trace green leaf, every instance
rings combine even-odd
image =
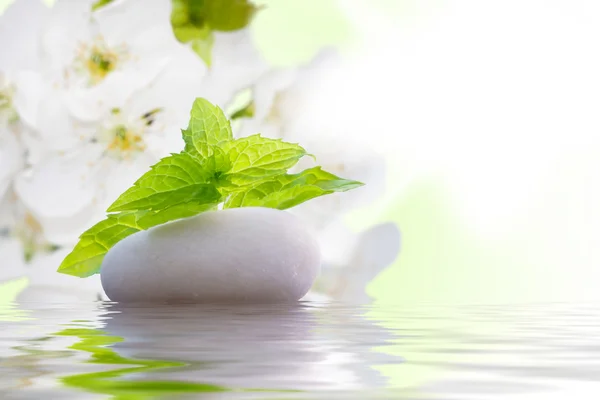
[[[194,154],[196,154],[203,158],[208,157],[213,153],[213,147],[223,145],[224,143],[233,139],[232,131],[229,121],[221,109],[202,98],[199,98],[194,101],[190,115],[190,121],[187,129],[182,131],[184,140],[186,144],[185,151]]]
[[[223,147],[230,157],[231,163],[231,168],[227,174],[229,181],[238,185],[246,185],[251,184],[283,174],[297,163],[301,157],[307,155],[306,151],[298,144],[288,143],[278,139],[272,139],[261,137],[259,134],[227,142]]]
[[[218,203],[208,203],[204,204],[196,203],[184,203],[163,210],[151,212],[139,212],[137,223],[143,230],[178,219],[191,217],[204,212],[209,211],[216,210]]]
[[[81,277],[87,277],[99,272],[102,261],[107,251],[118,242],[128,236],[141,230],[137,222],[138,216],[134,213],[123,213],[125,214],[113,215],[95,225],[81,235],[79,241],[73,250],[63,261],[59,267],[58,272]]]
[[[209,182],[210,182],[218,186],[222,185],[226,179],[226,174],[231,168],[231,162],[229,156],[221,147],[214,146],[210,148],[210,155],[207,157],[199,161],[202,169],[210,175]]]
[[[224,208],[255,206],[286,209],[316,197],[359,187],[362,183],[340,178],[317,167],[306,170],[298,174],[287,174],[287,170],[295,165],[299,159],[308,154],[301,146],[276,139],[269,139],[256,135],[234,140],[229,122],[221,110],[204,99],[196,99],[192,108],[190,122],[187,129],[182,131],[185,144],[184,151],[162,159],[140,178],[109,207],[108,212],[115,212],[82,234],[79,242],[59,267],[59,272],[84,277],[99,272],[105,253],[119,241],[134,233],[178,219],[190,217],[209,210],[216,210],[225,198]]]
[[[187,154],[181,152],[162,159],[137,181],[109,207],[108,212],[146,210],[159,210],[183,203],[194,202],[201,204],[217,202],[221,196],[214,184],[209,182],[212,177],[211,172],[203,168],[194,158]]]
[[[175,36],[181,43],[190,43],[192,48],[203,60],[209,67],[211,63],[211,54],[214,41],[213,31],[233,31],[241,29],[247,26],[258,9],[250,2],[246,0],[172,0],[171,25]]]
[[[221,31],[233,31],[241,29],[247,26],[258,9],[249,0],[172,0],[171,24],[178,40],[186,42],[196,38],[189,34],[184,36],[183,41],[178,34],[181,30],[186,30],[191,31],[195,30],[200,31],[208,27],[212,30]]]
[[[205,0],[204,16],[207,23],[212,29],[219,31],[233,31],[241,29],[247,26],[250,22],[258,9],[250,1],[244,0]]]
[[[189,0],[172,0],[171,23],[175,37],[182,43],[187,43],[195,39],[201,38],[205,36],[206,32],[209,28],[206,23],[205,1]]]
[[[214,33],[210,32],[206,37],[194,39],[190,42],[192,50],[203,60],[209,68],[212,64],[212,51],[214,44]]]
[[[262,183],[246,191],[232,194],[225,203],[224,208],[229,208],[253,206],[259,206],[280,209],[287,209],[314,198],[335,192],[341,192],[353,189],[364,185],[358,181],[345,180],[323,170],[319,167],[315,167],[304,171],[298,174],[277,176],[273,180]]]
[[[92,5],[92,11],[95,11],[101,8],[102,7],[107,5],[113,2],[115,0],[96,0]]]
[[[162,224],[179,219],[191,217],[206,211],[216,210],[218,203],[203,204],[193,203],[185,203],[158,211],[147,211],[127,212],[109,215],[106,219],[98,223],[81,235],[79,241],[70,254],[64,259],[59,268],[58,272],[83,278],[99,273],[104,256],[116,243],[137,232]]]

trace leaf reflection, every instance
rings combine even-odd
[[[60,378],[61,382],[66,386],[81,389],[89,392],[112,395],[119,399],[131,399],[146,398],[150,395],[158,395],[195,392],[220,392],[229,390],[223,387],[209,384],[173,381],[150,381],[122,380],[118,379],[133,374],[167,368],[186,367],[186,363],[181,362],[158,360],[145,360],[124,358],[108,346],[124,341],[121,337],[111,336],[99,329],[79,328],[69,328],[53,334],[55,336],[74,337],[80,340],[68,348],[92,354],[87,363],[108,365],[126,365],[131,366],[106,371],[73,375]]]

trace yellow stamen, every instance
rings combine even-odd
[[[129,130],[123,125],[120,125],[115,128],[112,139],[107,146],[109,150],[118,152],[125,156],[127,156],[136,151],[142,151],[146,149],[141,133]]]
[[[128,50],[125,46],[112,49],[107,46],[102,37],[98,36],[92,44],[85,43],[80,45],[75,61],[75,70],[80,72],[87,76],[90,86],[98,84],[111,72],[118,68],[123,61],[128,58]]]

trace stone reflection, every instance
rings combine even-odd
[[[372,351],[374,346],[387,340],[384,331],[363,319],[363,309],[304,303],[282,306],[210,306],[188,305],[129,307],[108,303],[98,302],[65,306],[13,303],[1,313],[3,329],[0,333],[0,398],[9,398],[16,393],[22,398],[97,398],[98,394],[120,398],[144,398],[190,394],[192,398],[202,391],[202,398],[245,398],[258,392],[262,398],[321,393],[320,397],[327,398],[327,393],[357,393],[386,387],[386,381],[376,370],[376,366],[391,362],[383,355]]]
[[[382,385],[386,384],[371,366],[379,361],[369,348],[355,338],[344,335],[344,325],[350,322],[355,335],[359,326],[365,335],[381,338],[381,330],[354,315],[352,321],[342,321],[325,308],[297,304],[282,306],[190,306],[128,307],[115,305],[111,307],[111,318],[107,320],[104,330],[108,335],[120,337],[124,340],[111,346],[121,356],[134,359],[173,360],[186,363],[186,367],[158,370],[139,376],[145,379],[178,380],[209,383],[244,390],[351,390]]]

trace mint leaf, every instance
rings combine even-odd
[[[262,183],[244,192],[238,192],[231,195],[225,203],[224,208],[232,208],[250,206],[259,206],[280,209],[287,209],[302,203],[313,198],[336,192],[341,192],[353,189],[364,185],[359,182],[340,178],[332,174],[322,170],[320,166],[303,171],[299,174],[285,175],[280,175],[270,181]]]
[[[210,148],[210,155],[207,157],[199,160],[199,163],[202,169],[210,176],[209,181],[219,187],[227,184],[226,181],[226,174],[231,168],[231,163],[229,155],[220,147],[214,146]]]
[[[194,52],[204,61],[206,65],[210,67],[212,64],[212,51],[214,44],[215,39],[214,34],[210,31],[206,36],[197,38],[191,41],[191,47]]]
[[[141,230],[137,222],[138,216],[134,213],[123,214],[110,216],[106,219],[98,223],[81,235],[78,243],[70,254],[64,259],[57,272],[82,277],[88,277],[98,272],[105,254],[113,246],[118,242],[128,236]]]
[[[138,212],[138,218],[137,222],[140,227],[145,230],[158,225],[175,220],[183,218],[191,217],[206,211],[216,210],[218,203],[208,203],[204,204],[196,203],[184,203],[163,210],[151,212]]]
[[[202,204],[218,202],[221,196],[215,185],[209,182],[211,175],[192,157],[185,153],[179,153],[162,159],[137,181],[109,207],[108,212],[144,210],[160,210],[179,204],[193,201]]]
[[[221,196],[215,185],[201,183],[203,184],[193,184],[172,190],[157,191],[153,193],[154,188],[150,187],[132,188],[118,199],[118,203],[113,204],[108,212],[120,211],[161,210],[171,206],[199,200],[202,204],[211,203],[219,200]]]
[[[209,157],[213,152],[213,147],[221,145],[233,139],[232,131],[229,121],[221,109],[201,97],[195,100],[190,113],[190,121],[187,129],[183,131],[183,137],[186,144],[185,151],[200,157]]]
[[[216,209],[217,203],[206,204],[186,203],[158,211],[147,211],[127,212],[109,215],[106,219],[98,223],[81,235],[78,243],[69,255],[64,259],[57,272],[85,278],[99,272],[104,257],[110,248],[123,239],[137,232],[175,220],[194,216],[203,212]]]
[[[262,137],[258,134],[251,136],[242,138],[228,142],[223,145],[223,149],[228,153],[231,161],[231,168],[226,175],[229,181],[238,185],[245,185],[254,183],[279,175],[283,174],[297,163],[301,157],[307,155],[306,151],[297,144],[284,142],[279,139],[271,139]]]
[[[178,219],[190,217],[209,210],[217,210],[224,200],[223,208],[258,206],[280,209],[286,209],[316,197],[332,193],[345,191],[359,187],[362,183],[344,179],[315,167],[296,174],[287,174],[287,170],[295,165],[307,152],[300,145],[263,137],[259,134],[234,140],[229,122],[220,108],[203,99],[196,99],[192,107],[189,125],[183,132],[185,146],[183,152],[163,158],[138,180],[109,207],[108,212],[115,212],[82,234],[79,242],[59,267],[59,272],[84,277],[98,272],[106,252],[119,241],[134,233]]]

